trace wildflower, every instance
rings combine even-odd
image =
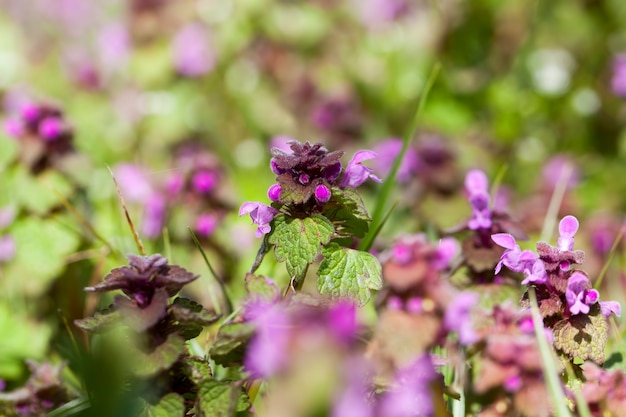
[[[270,200],[274,202],[279,200],[281,191],[281,187],[280,184],[274,184],[269,188],[267,193]]]
[[[526,269],[532,270],[532,264],[536,261],[537,257],[532,251],[526,250],[522,251],[512,235],[507,233],[500,233],[491,235],[492,240],[498,245],[506,249],[502,255],[495,269],[495,274],[499,273],[503,265],[515,272],[522,272]]]
[[[213,172],[202,170],[195,173],[192,178],[192,185],[195,191],[201,194],[206,194],[210,192],[214,189],[216,185],[218,180],[217,175]]]
[[[147,256],[128,255],[129,265],[113,269],[109,274],[105,276],[103,282],[84,290],[94,292],[105,292],[120,289],[140,305],[146,305],[157,288],[164,288],[170,297],[174,295],[185,285],[199,277],[176,265],[168,265],[168,259],[159,254]]]
[[[488,181],[486,175],[481,170],[472,170],[466,175],[465,184],[465,188],[469,196],[469,201],[473,210],[473,217],[468,222],[468,228],[472,230],[484,229],[488,229],[492,227],[491,212],[489,208],[490,198],[488,192]]]
[[[254,224],[258,225],[256,236],[258,238],[270,232],[271,228],[269,224],[272,220],[279,212],[279,211],[271,207],[258,202],[244,202],[239,211],[239,215],[240,217],[246,214],[249,214]]]
[[[325,204],[326,203],[330,200],[331,196],[331,192],[329,188],[322,184],[320,184],[315,188],[315,192],[314,193],[316,201],[321,204]]]
[[[376,182],[382,182],[382,180],[372,173],[372,169],[367,167],[362,164],[363,161],[375,158],[376,157],[376,153],[366,150],[356,151],[353,157],[349,162],[340,183],[340,187],[357,187],[363,183],[369,178]]]
[[[546,283],[548,279],[544,264],[541,260],[537,259],[532,264],[531,268],[526,267],[523,272],[527,277],[520,283],[523,285],[527,285],[530,283],[540,284]],[[528,266],[528,262],[526,265]]]
[[[177,71],[181,74],[188,77],[196,77],[201,76],[212,70],[216,62],[216,54],[210,42],[209,34],[205,27],[198,23],[193,23],[182,28],[176,35],[173,41],[172,49],[174,64]]]
[[[286,350],[289,344],[291,319],[279,304],[259,302],[251,304],[247,307],[246,315],[256,328],[255,335],[248,346],[244,360],[244,368],[255,377],[266,378],[275,374],[287,365],[287,359]]]
[[[376,169],[383,177],[387,176],[402,148],[403,143],[401,139],[393,138],[378,143],[374,150],[378,157],[374,161],[374,165]],[[406,183],[410,180],[412,176],[416,174],[418,169],[418,156],[416,151],[413,147],[409,147],[406,152],[401,162],[397,172],[395,180],[399,183]]]
[[[426,354],[415,361],[409,366],[397,372],[395,378],[396,386],[382,397],[380,405],[381,411],[380,415],[387,417],[424,417],[432,415],[433,411],[433,406],[430,388],[431,383],[439,376],[434,369],[431,358]]]
[[[458,333],[460,343],[464,345],[469,345],[478,341],[478,335],[474,332],[471,316],[471,310],[479,302],[479,295],[470,291],[460,292],[446,310],[444,318],[444,325],[448,331],[454,331]]]
[[[217,226],[218,222],[217,217],[211,214],[202,214],[197,217],[195,224],[195,230],[202,236],[208,236],[212,234],[215,230]]]
[[[144,207],[144,217],[142,225],[142,233],[149,238],[155,238],[160,235],[164,225],[165,219],[166,201],[160,194],[156,193],[150,196],[146,201]]]
[[[615,55],[613,62],[613,75],[611,79],[611,87],[614,94],[620,97],[626,97],[626,54],[622,54]]]
[[[591,305],[598,301],[598,292],[592,289],[589,279],[583,274],[579,272],[574,272],[568,280],[567,287],[565,294],[569,307],[569,311],[574,315],[582,313],[585,314],[589,313]]]

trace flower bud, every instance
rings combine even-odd
[[[329,201],[331,196],[331,192],[329,188],[324,185],[320,184],[315,189],[315,197],[317,202],[321,204],[325,204]]]

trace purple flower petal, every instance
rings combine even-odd
[[[516,241],[514,237],[510,234],[506,233],[500,233],[491,235],[492,240],[498,245],[507,249],[514,250],[517,246]]]
[[[376,182],[382,182],[382,180],[373,174],[371,169],[362,165],[362,162],[376,157],[376,153],[366,150],[356,151],[353,157],[349,162],[340,183],[340,187],[350,187],[355,188],[362,184],[369,178]]]
[[[483,171],[476,169],[468,172],[465,179],[465,188],[467,192],[471,195],[478,194],[488,194],[488,181],[487,177]]]

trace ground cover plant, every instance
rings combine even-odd
[[[625,328],[620,315],[626,296],[623,235],[626,204],[626,111],[626,6],[618,1],[429,1],[133,0],[91,1],[0,0],[0,90],[3,126],[0,141],[0,416],[80,416],[459,417],[626,416]]]

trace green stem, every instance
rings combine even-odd
[[[565,395],[562,389],[558,371],[556,365],[554,354],[545,336],[543,321],[540,314],[534,287],[529,287],[528,292],[531,305],[531,310],[534,328],[537,339],[542,360],[542,365],[548,387],[555,409],[555,417],[571,417],[571,414],[564,401]]]
[[[370,231],[360,243],[358,249],[363,250],[370,248],[377,235],[381,230],[379,226],[383,220],[383,215],[390,195],[395,185],[395,178],[405,155],[417,130],[422,112],[431,89],[435,82],[442,65],[438,61],[433,67],[430,73],[421,96],[410,126],[403,138],[403,142],[401,152],[395,158],[393,166],[384,181],[372,216],[373,220],[370,226]]]

